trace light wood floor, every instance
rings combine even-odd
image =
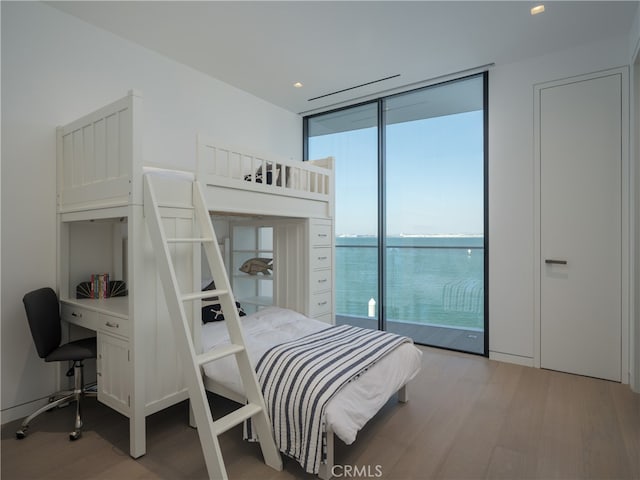
[[[353,445],[347,446],[337,440],[336,465],[357,467],[361,478],[404,479],[640,479],[640,396],[621,384],[492,361],[481,357],[423,348],[423,370],[411,386],[409,403],[400,405],[393,398],[362,431]],[[48,413],[34,422],[26,439],[19,441],[13,437],[19,421],[2,426],[1,475],[3,480],[26,479],[205,479],[206,470],[196,431],[187,426],[187,404],[183,403],[147,418],[147,454],[136,461],[128,456],[128,420],[90,398],[85,409],[85,431],[80,441],[68,442],[67,433],[72,422],[72,409],[66,408]],[[240,426],[222,435],[221,442],[230,479],[286,479],[309,478],[294,461],[286,459],[284,472],[274,471],[262,463],[259,447],[242,441]],[[211,397],[215,415],[227,411],[232,404],[217,397]],[[351,478],[339,467],[340,478]]]

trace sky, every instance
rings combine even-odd
[[[418,235],[466,234],[482,235],[484,222],[483,137],[483,114],[481,110],[393,124],[386,127],[386,183],[387,237],[403,234]],[[334,156],[336,160],[336,235],[377,235],[377,129],[373,127],[313,137],[309,138],[309,159]]]

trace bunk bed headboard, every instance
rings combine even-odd
[[[141,204],[142,200],[141,116],[142,98],[140,94],[132,90],[128,95],[73,122],[57,128],[57,173],[58,191],[57,206],[60,213],[91,209],[125,206],[130,203]]]
[[[270,155],[261,155],[239,148],[223,144],[212,138],[199,134],[197,138],[197,167],[196,176],[203,186],[208,205],[213,210],[238,213],[300,217],[322,217],[329,218],[333,217],[334,176],[333,172],[334,162],[332,157],[315,161],[304,162],[294,161]]]

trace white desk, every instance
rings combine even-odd
[[[123,336],[128,338],[130,329],[128,310],[128,296],[103,299],[61,299],[61,316],[64,321],[95,331],[102,330]]]
[[[97,351],[96,368],[98,395],[98,400],[126,416],[131,417],[130,402],[131,385],[130,350],[129,341],[131,328],[128,313],[128,297],[115,297],[107,299],[61,299],[61,318],[67,322],[96,332],[98,347]]]

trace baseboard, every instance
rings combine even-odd
[[[40,399],[13,407],[5,409],[0,412],[0,421],[2,425],[13,421],[19,419],[26,417],[47,403],[48,398],[43,398],[45,399]]]
[[[534,366],[534,362],[533,358],[499,352],[490,351],[489,358],[493,360],[509,363],[532,367]]]

